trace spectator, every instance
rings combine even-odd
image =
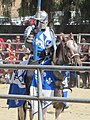
[[[16,51],[16,39],[12,39],[12,49]]]
[[[2,43],[4,42],[4,39],[2,38],[0,38],[0,44],[0,49],[5,50],[6,49],[6,45],[4,44],[1,44]]]
[[[22,58],[22,53],[18,53],[22,51],[22,45],[20,44],[21,42],[21,38],[18,34],[18,36],[16,36],[16,44],[17,42],[16,47],[16,54],[17,60],[21,60]]]
[[[88,88],[90,88],[90,73],[89,71],[88,82]],[[88,52],[89,54],[89,63],[90,61],[90,45],[89,46]],[[88,43],[90,44],[90,40],[88,38]],[[90,67],[90,64],[89,65]]]
[[[16,46],[16,51],[21,51],[22,49],[22,45],[20,44],[21,42],[21,37],[20,36],[16,36],[16,43],[18,43]]]
[[[11,40],[9,39],[8,38],[6,42],[9,44],[7,44],[7,48],[6,49],[8,53],[8,57],[12,54],[13,50],[11,46]]]
[[[0,64],[3,64],[3,57],[1,56],[4,56],[4,53],[2,52],[4,47],[2,43],[3,42],[5,41],[1,38],[0,39]],[[0,84],[2,79],[2,81],[5,79],[2,78],[4,73],[4,70],[2,69],[0,69]]]
[[[0,59],[3,59],[1,60],[5,59],[5,55],[3,51],[6,50],[6,45],[1,43],[5,42],[4,41],[4,39],[2,38],[0,38]]]
[[[11,39],[7,39],[7,41],[5,41],[9,44],[7,44],[7,48],[6,49],[8,53],[7,52],[7,56],[5,60],[7,60],[7,64],[15,64],[15,59],[16,61],[15,55],[15,51],[12,46],[11,41]],[[13,70],[9,69],[7,69],[4,76],[5,76],[5,79],[8,84],[11,77]]]
[[[89,62],[89,55],[84,53],[88,53],[88,47],[89,49],[88,45],[85,45],[84,43],[86,43],[87,42],[85,38],[82,38],[81,40],[81,44],[82,43],[84,44],[82,45],[81,46],[81,61],[84,62]],[[87,87],[87,82],[88,76],[88,72],[82,72],[80,73],[83,84],[82,88],[83,87],[85,90]],[[88,66],[88,64],[83,63],[83,66]]]
[[[8,60],[8,64],[14,64],[14,62],[10,62],[10,60],[14,60],[15,58],[15,50],[12,49],[12,47],[11,40],[9,39],[5,42],[9,43],[7,45],[7,49],[6,49],[8,53],[7,52],[7,56],[6,60]]]

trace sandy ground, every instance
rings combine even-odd
[[[65,110],[60,116],[60,120],[90,120],[90,104],[76,103],[70,103],[68,102],[69,107],[70,108],[66,109]],[[0,99],[0,120],[17,120],[17,109],[8,109],[6,103],[6,99]],[[72,98],[90,98],[90,89],[86,89],[78,88],[74,87],[76,88],[73,88],[73,92],[71,93],[69,90],[69,96],[67,97]],[[55,120],[55,119],[54,115],[55,111],[52,106],[50,106],[47,111],[47,120]],[[8,94],[8,90],[9,86],[5,84],[0,84],[0,94]],[[37,114],[36,116],[35,114],[34,120],[38,120]],[[27,120],[29,120],[28,117]]]

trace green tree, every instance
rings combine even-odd
[[[70,10],[75,10],[76,12],[76,16],[75,21],[80,22],[81,19],[89,19],[90,21],[90,12],[87,11],[90,11],[90,0],[48,0],[48,2],[45,0],[41,0],[41,10],[44,10],[48,13],[49,17],[49,21],[51,18],[51,12],[58,11],[64,11],[64,15],[62,19],[61,28],[63,27],[63,29],[65,25],[69,22],[70,16]],[[22,0],[21,2],[21,6],[18,10],[19,14],[19,16],[23,16],[23,17],[28,15],[29,16],[34,15],[37,10],[37,6],[38,0]],[[3,5],[4,13],[5,16],[10,16],[10,7],[12,7],[12,2],[16,0],[1,0]],[[81,14],[80,16],[78,12],[79,12],[80,10]]]
[[[23,16],[23,17],[27,16],[34,15],[37,8],[37,2],[36,1],[38,0],[22,0],[21,2],[21,6],[18,10],[19,14],[19,16]]]
[[[84,0],[84,4],[83,2],[82,6],[80,6],[81,14],[82,19],[87,20],[87,18],[90,22],[90,11],[89,13],[90,9],[90,0]]]

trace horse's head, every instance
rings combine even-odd
[[[64,37],[63,35],[63,39],[59,41],[58,39],[56,43],[57,45],[57,50],[55,51],[53,51],[53,55],[52,60],[54,63],[54,64],[59,65],[63,65],[61,64],[65,65],[68,64],[77,65],[75,64],[80,65],[81,65],[81,62],[78,49],[78,45],[76,43],[74,39],[70,39],[70,37]]]
[[[67,38],[67,41],[65,43],[65,47],[67,52],[67,56],[69,60],[70,63],[76,65],[80,65],[78,66],[82,65],[82,63],[80,59],[80,56],[78,46],[75,40],[73,39]]]

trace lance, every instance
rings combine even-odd
[[[38,0],[37,11],[37,18],[40,18],[41,4],[41,0]],[[38,52],[37,48],[38,46],[36,44],[36,39],[35,41],[35,46],[34,55],[34,59],[38,59]]]
[[[40,18],[40,14],[41,8],[41,0],[38,0],[38,5],[37,10],[38,16],[36,17]]]

